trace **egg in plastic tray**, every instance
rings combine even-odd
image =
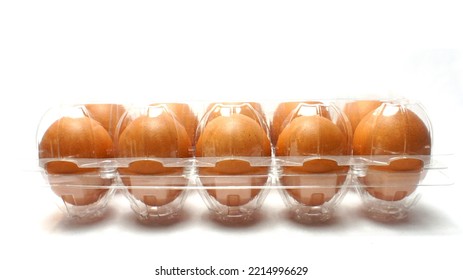
[[[253,220],[271,190],[279,192],[293,219],[306,223],[327,221],[332,218],[347,192],[353,190],[357,192],[366,213],[375,219],[398,220],[405,218],[420,196],[418,186],[450,184],[445,172],[446,166],[438,161],[442,157],[431,154],[432,128],[423,108],[419,103],[401,99],[375,101],[329,100],[280,102],[266,108],[255,102],[221,102],[191,106],[185,103],[161,103],[143,106],[126,106],[111,104],[65,105],[50,109],[41,120],[37,135],[39,151],[39,166],[47,184],[61,201],[62,208],[71,218],[90,219],[103,214],[109,201],[118,190],[125,195],[138,218],[142,220],[161,221],[175,217],[181,210],[190,191],[198,191],[213,217],[225,222]],[[364,106],[374,103],[375,109],[353,108],[352,104],[364,102]],[[362,128],[362,134],[355,135],[350,119]],[[419,121],[419,125],[408,124]]]

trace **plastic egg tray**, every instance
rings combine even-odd
[[[54,107],[45,113],[38,127],[37,140],[40,172],[69,217],[76,219],[91,219],[102,215],[108,203],[117,191],[123,192],[138,219],[155,222],[173,218],[180,212],[190,192],[198,191],[213,217],[225,222],[252,220],[258,212],[270,191],[278,191],[293,218],[303,223],[324,222],[333,217],[343,198],[350,189],[356,191],[365,211],[372,218],[384,220],[399,220],[405,218],[419,199],[421,186],[432,186],[448,184],[445,173],[446,167],[439,155],[432,154],[432,127],[424,108],[418,103],[404,99],[392,100],[380,100],[374,109],[355,108],[351,105],[361,100],[333,100],[266,102],[264,107],[258,102],[174,103],[159,103],[151,105],[122,105],[94,104],[100,111],[91,110],[88,104],[76,104]],[[368,114],[376,122],[362,126],[374,131],[365,140],[356,134],[354,125]],[[383,139],[388,127],[373,128],[389,121],[388,117],[398,115],[400,120],[393,134],[386,134],[387,142]],[[86,117],[95,121],[86,123],[72,122]],[[412,123],[414,116],[420,120],[420,128]],[[358,153],[365,145],[369,145],[366,153]],[[101,126],[109,134],[103,135]],[[111,145],[102,147],[108,140]],[[61,122],[65,118],[71,122]],[[421,136],[423,130],[427,135]]]

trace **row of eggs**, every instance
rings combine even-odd
[[[66,203],[79,207],[96,204],[109,188],[67,188],[53,181],[61,176],[77,175],[73,184],[106,186],[108,181],[98,177],[90,182],[79,182],[79,175],[98,173],[98,169],[79,166],[67,159],[139,158],[126,166],[118,168],[123,184],[130,187],[140,185],[140,176],[164,176],[173,178],[184,173],[183,167],[167,167],[155,161],[145,160],[152,158],[194,158],[212,157],[218,159],[215,165],[197,168],[203,186],[231,186],[238,185],[261,186],[267,182],[261,177],[269,172],[268,167],[254,166],[240,160],[226,159],[232,157],[251,157],[320,156],[320,159],[303,162],[298,166],[282,166],[280,182],[286,186],[321,186],[325,185],[318,176],[312,177],[306,174],[337,175],[336,186],[343,185],[349,166],[338,165],[336,161],[323,159],[324,156],[413,155],[431,155],[431,126],[423,109],[417,104],[400,101],[358,100],[340,105],[331,102],[313,101],[283,102],[276,107],[269,118],[258,102],[211,103],[200,117],[187,103],[164,103],[138,107],[126,107],[115,104],[88,104],[62,108],[53,121],[45,125],[44,133],[38,137],[39,156],[44,162],[43,167],[55,193]],[[367,175],[360,179],[367,193],[378,200],[395,202],[403,200],[413,192],[422,176],[424,161],[404,158],[385,165],[369,166]],[[255,201],[259,196],[259,188],[246,195],[239,189],[221,189],[207,190],[212,210],[225,216],[255,210]],[[293,209],[310,211],[330,203],[339,188],[287,188],[286,195],[299,206]],[[172,204],[181,194],[180,190],[163,191],[146,188],[131,192],[137,202],[156,209]],[[257,179],[240,181],[227,179],[222,183],[217,178],[221,176],[228,178],[244,176]],[[400,178],[402,187],[392,187],[384,185],[395,177]],[[185,181],[173,181],[167,185],[186,185]],[[142,180],[145,185],[166,183]]]

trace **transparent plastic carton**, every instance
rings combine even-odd
[[[355,191],[369,217],[386,221],[404,219],[419,199],[421,187],[451,184],[446,172],[445,157],[432,154],[432,125],[420,103],[401,100],[314,100],[270,102],[150,103],[140,106],[124,104],[75,104],[56,107],[45,113],[38,126],[37,139],[40,173],[69,217],[79,220],[100,217],[116,192],[123,193],[134,213],[140,220],[160,222],[174,218],[179,214],[189,193],[199,192],[213,219],[226,223],[253,221],[271,191],[279,192],[291,217],[300,223],[318,223],[330,220],[342,206],[343,197],[350,191]]]

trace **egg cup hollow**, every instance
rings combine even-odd
[[[279,182],[281,187],[279,191],[288,209],[290,218],[300,223],[305,224],[322,223],[328,221],[333,218],[337,207],[341,202],[347,192],[345,184],[348,175],[344,172],[339,173],[301,174],[289,174],[281,176]]]
[[[425,177],[425,171],[420,171],[398,172],[369,170],[365,176],[356,178],[356,189],[362,201],[364,211],[369,218],[380,221],[386,222],[399,221],[407,218],[411,209],[415,206],[421,197],[417,189],[420,182]]]
[[[273,185],[273,180],[268,174],[254,175],[205,175],[197,176],[196,181],[196,185],[202,187],[199,192],[203,200],[210,212],[211,218],[220,222],[227,224],[252,222],[256,219],[258,212],[262,205],[269,191],[267,187]]]
[[[83,222],[97,220],[104,216],[105,211],[109,202],[115,194],[115,190],[112,186],[113,182],[113,178],[103,178],[98,174],[93,173],[89,174],[49,174],[45,175],[47,181],[58,200],[58,207],[66,214],[69,219]]]
[[[124,186],[123,192],[130,203],[132,209],[140,221],[147,222],[161,222],[170,221],[178,217],[183,207],[189,191],[186,188],[188,184],[188,179],[183,175],[167,175],[121,175],[121,181]]]

